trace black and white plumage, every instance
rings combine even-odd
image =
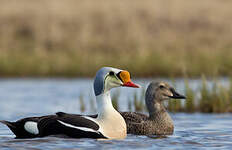
[[[44,117],[38,122],[38,126],[39,130],[40,131],[39,136],[42,137],[50,135],[63,135],[74,138],[107,138],[101,133],[99,124],[96,122],[90,119],[88,118],[90,117],[79,115],[71,115],[64,113],[56,113],[56,115],[52,116]]]
[[[32,138],[37,137],[39,132],[37,126],[37,122],[39,122],[40,118],[43,118],[43,116],[41,117],[34,117],[24,118],[19,120],[15,122],[13,122],[2,120],[0,122],[8,126],[12,132],[16,135],[16,138]]]
[[[80,115],[67,114],[62,112],[59,112],[55,114],[57,115],[52,115],[37,117],[32,117],[21,119],[15,122],[1,121],[2,123],[7,125],[16,136],[16,138],[27,138],[42,137],[52,135],[63,135],[74,138],[107,138],[99,132],[99,125],[90,119],[88,119],[89,117],[88,116]],[[98,115],[94,115],[90,118],[96,118],[97,116]]]
[[[91,116],[80,115],[68,114],[61,112],[52,115],[37,117],[31,117],[22,119],[15,122],[1,121],[0,122],[8,126],[11,130],[16,136],[16,138],[27,138],[42,137],[52,135],[62,135],[75,138],[98,138],[117,139],[126,138],[126,124],[122,116],[113,108],[110,96],[110,90],[115,87],[125,86],[138,88],[139,86],[130,81],[130,75],[127,71],[109,67],[102,67],[97,73],[94,82],[94,90],[97,102],[98,108],[98,114]]]

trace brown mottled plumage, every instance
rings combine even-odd
[[[149,116],[140,113],[134,112],[121,112],[121,114],[125,120],[127,125],[127,133],[139,135],[169,135],[173,134],[174,128],[173,122],[171,118],[165,108],[162,101],[172,98],[178,99],[182,99],[186,98],[184,96],[179,94],[170,86],[167,83],[163,82],[151,82],[146,91],[145,99],[147,108],[149,112]]]

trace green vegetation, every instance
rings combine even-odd
[[[183,111],[190,113],[194,112],[196,111],[196,107],[194,101],[195,103],[195,94],[193,90],[189,87],[189,84],[187,80],[185,80],[185,92],[186,90],[185,95],[187,98],[187,100],[185,102],[185,110]]]
[[[202,83],[203,84],[198,87],[199,91],[194,91],[190,88],[189,89],[189,84],[187,80],[185,80],[185,94],[187,98],[184,102],[184,104],[180,104],[180,102],[173,102],[171,99],[169,102],[169,106],[168,107],[170,112],[184,112],[191,113],[195,112],[210,113],[225,113],[232,112],[232,79],[230,82],[230,87],[226,88],[220,85],[216,78],[213,82],[213,86],[211,89],[208,85],[205,77],[203,75],[202,79]],[[200,97],[196,96],[198,92],[200,92]]]
[[[21,0],[20,2],[16,0],[9,1],[1,1],[0,10],[0,76],[47,76],[60,76],[65,77],[88,76],[94,76],[95,72],[102,66],[112,66],[127,69],[131,72],[133,76],[142,77],[150,77],[159,76],[174,77],[186,75],[190,77],[200,76],[204,73],[206,76],[223,75],[231,75],[232,61],[232,21],[231,17],[232,11],[231,7],[232,1],[205,0],[201,2],[193,0],[169,0],[165,1],[161,0],[149,0],[145,2],[138,0],[131,1],[127,0],[123,2],[113,0],[105,1],[102,0],[95,2],[87,0],[83,1],[69,0],[65,1],[45,0],[35,1]]]
[[[168,110],[172,112],[178,112],[176,111],[181,112],[183,108],[182,109],[181,101],[177,99],[172,99],[168,101]],[[172,83],[174,88],[176,88],[176,83],[174,79],[172,79]]]
[[[188,98],[185,100],[176,100],[170,99],[167,104],[167,107],[168,111],[173,112],[181,112],[192,113],[196,112],[207,113],[231,113],[232,111],[232,80],[231,78],[230,85],[228,88],[221,86],[217,80],[213,80],[213,86],[209,87],[205,77],[203,75],[202,80],[202,84],[197,86],[198,91],[195,91],[189,87],[189,85],[188,80],[185,80],[185,96]],[[146,109],[144,93],[145,93],[145,89],[141,89],[140,93],[134,93],[133,95],[133,99],[132,99],[128,97],[128,111],[144,112],[148,111]],[[116,92],[112,94],[112,99],[114,107],[118,110],[120,110],[119,106],[118,99],[120,95],[120,91]],[[94,107],[91,99],[90,108]],[[140,95],[139,99],[138,95]]]
[[[0,10],[0,77],[22,77],[26,76],[39,77],[93,77],[98,69],[103,66],[112,66],[129,70],[133,76],[142,77],[200,77],[203,73],[202,80],[202,84],[199,91],[194,91],[190,88],[187,79],[185,83],[185,93],[188,98],[186,101],[172,100],[168,102],[168,109],[173,112],[198,112],[213,113],[232,112],[232,80],[229,88],[222,87],[215,79],[212,89],[208,87],[205,78],[211,76],[232,76],[232,21],[231,17],[232,11],[232,1],[206,0],[201,2],[194,0],[149,0],[145,2],[140,0],[124,0],[124,2],[112,0],[84,1],[68,0],[64,1],[46,0],[33,1],[23,0],[15,0],[7,1],[1,1]],[[144,89],[141,94],[135,93],[133,98],[128,103],[128,109],[132,111],[145,111],[144,94]],[[120,91],[112,97],[114,106],[119,109],[118,98]],[[83,96],[80,94],[80,110],[85,111]],[[90,100],[91,110],[95,110],[95,100]]]
[[[80,96],[79,94],[80,107],[80,111],[83,112],[85,111],[85,105],[82,93]]]
[[[142,98],[138,99],[137,93],[134,93],[133,103],[134,105],[134,110],[137,111],[143,111],[145,107],[144,106],[144,99]]]
[[[116,92],[112,94],[111,98],[113,107],[117,110],[119,110],[119,106],[118,101],[120,95],[120,91],[118,89]]]

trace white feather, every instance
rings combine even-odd
[[[32,121],[27,121],[24,125],[25,130],[30,133],[33,134],[37,135],[38,133],[39,135],[39,129],[38,131],[37,123]]]
[[[96,121],[96,119],[88,116],[80,116],[86,119],[90,120],[96,123],[97,125],[98,123]]]
[[[88,132],[92,132],[99,133],[97,131],[90,128],[84,127],[80,127],[69,124],[59,120],[57,121],[59,122],[67,127],[73,128],[81,130]]]
[[[90,120],[96,123],[99,127],[99,128],[100,129],[96,130],[106,137],[108,136],[104,135],[104,132],[101,126],[97,121],[96,119],[88,116],[82,116],[82,117]]]

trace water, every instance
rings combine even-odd
[[[193,114],[177,113],[175,114],[171,114],[175,125],[175,131],[172,136],[164,137],[152,137],[128,135],[126,139],[122,140],[117,140],[101,141],[90,139],[68,139],[52,137],[29,139],[14,139],[14,136],[6,126],[0,124],[0,149],[31,149],[35,150],[50,149],[60,149],[64,150],[79,149],[117,149],[121,148],[126,149],[231,149],[232,143],[232,114],[203,114],[197,113]],[[79,103],[80,105],[79,98],[82,94],[86,107],[85,114],[92,114],[95,110],[91,108],[89,104],[91,100],[94,102],[94,98],[92,86],[92,80],[88,79],[74,79],[70,80],[64,79],[0,79],[0,120],[4,119],[13,121],[23,117],[50,114],[58,111],[62,111],[72,113],[81,113]],[[127,111],[127,101],[133,96],[134,92],[138,92],[142,89],[120,88],[119,107],[121,111]],[[180,79],[176,81],[176,87],[180,94],[184,92],[184,81]],[[190,80],[190,86],[196,91],[200,80]],[[145,88],[151,79],[147,79],[145,80],[137,80],[137,82]],[[228,79],[220,79],[221,85],[228,86]],[[112,91],[117,93],[117,88]]]

